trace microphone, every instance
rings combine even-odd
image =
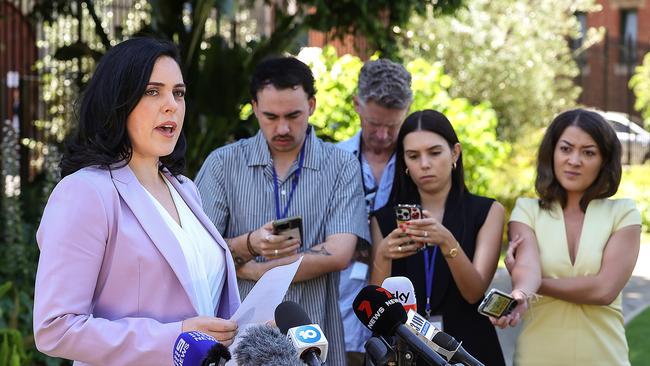
[[[297,303],[290,301],[285,301],[277,306],[275,313],[275,321],[282,333],[286,335],[293,344],[298,353],[301,360],[308,365],[315,365],[320,366],[326,360],[328,348],[328,342],[321,329],[317,324],[312,324],[311,320],[302,307]]]
[[[234,353],[235,359],[238,365],[249,366],[264,366],[268,365],[285,366],[300,366],[304,365],[300,360],[292,342],[275,328],[267,325],[256,325],[247,329],[245,333],[241,338],[237,347]]]
[[[403,341],[420,357],[420,359],[430,365],[441,366],[450,366],[440,355],[435,352],[408,327],[404,324],[407,319],[407,315],[400,302],[387,290],[381,287],[369,285],[362,289],[353,301],[353,310],[358,318],[368,329],[385,337],[395,334]]]
[[[485,366],[472,356],[462,347],[461,342],[456,341],[451,335],[437,329],[423,317],[414,311],[408,311],[406,324],[414,333],[428,344],[437,352],[442,355],[450,362],[461,363],[466,366]]]
[[[184,332],[179,335],[173,347],[173,362],[174,366],[223,366],[226,362],[230,360],[231,356],[226,346],[220,343],[212,336],[196,331]]]
[[[395,363],[395,352],[392,346],[382,337],[372,336],[366,342],[364,346],[367,356],[369,359],[369,364],[375,366],[381,366],[389,364],[391,362]]]
[[[400,301],[407,312],[410,310],[417,311],[417,302],[414,287],[411,281],[407,277],[401,276],[395,276],[393,277],[389,277],[384,280],[381,286],[387,290],[396,298]]]

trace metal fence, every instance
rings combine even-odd
[[[24,182],[33,180],[42,170],[48,145],[60,143],[68,127],[74,110],[73,105],[80,89],[94,65],[93,52],[102,53],[109,39],[100,35],[105,33],[113,41],[121,39],[126,24],[138,22],[137,9],[144,1],[130,0],[69,1],[65,11],[59,12],[50,1],[18,0],[0,0],[0,122],[4,126],[10,126],[16,130],[20,155],[20,179]],[[82,41],[90,47],[87,57],[73,58],[61,49],[67,47],[68,52],[82,46]],[[103,32],[98,32],[99,26]]]
[[[650,51],[650,44],[639,42],[634,43],[626,42],[619,38],[606,35],[601,42],[591,47],[577,57],[577,61],[580,67],[580,74],[577,79],[577,83],[582,87],[583,91],[579,101],[583,104],[607,111],[616,111],[626,113],[630,115],[639,116],[634,108],[635,96],[628,86],[630,78],[634,73],[636,66],[642,63],[644,55]]]
[[[610,121],[614,126],[623,146],[623,162],[627,164],[637,164],[646,161],[650,156],[650,137],[634,126],[630,127],[628,123],[635,123],[640,127],[644,126],[639,113],[634,109],[635,99],[634,93],[629,87],[629,81],[635,71],[636,66],[642,63],[644,57],[650,50],[650,44],[640,42],[634,43],[606,35],[601,42],[591,47],[577,57],[580,73],[576,81],[582,88],[582,93],[578,102],[584,105],[606,111],[622,112],[628,116],[620,116],[616,119],[626,118],[625,126],[615,121]]]

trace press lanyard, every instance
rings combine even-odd
[[[425,271],[426,293],[426,302],[425,311],[427,318],[430,317],[431,309],[430,301],[432,294],[432,289],[433,279],[435,267],[435,260],[438,249],[438,246],[434,246],[431,251],[429,246],[423,253],[425,262]],[[430,251],[433,253],[429,256]]]
[[[275,199],[276,219],[278,220],[287,217],[288,210],[290,206],[300,175],[304,162],[305,148],[310,131],[308,128],[300,153],[298,167],[295,172],[295,176],[292,182],[292,185],[286,205],[281,215],[279,191],[279,186],[277,173],[273,164],[272,170],[274,181],[274,191]]]
[[[372,188],[368,190],[367,190],[365,182],[365,175],[363,171],[362,152],[362,142],[361,135],[359,139],[358,158],[361,170],[362,186],[364,191],[364,195],[368,195],[368,194],[376,192],[378,189],[378,184],[374,185],[376,186]]]

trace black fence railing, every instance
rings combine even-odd
[[[642,129],[643,123],[638,112],[634,108],[635,96],[629,85],[630,78],[634,75],[636,67],[643,62],[643,58],[650,50],[650,43],[633,42],[614,37],[605,36],[602,41],[577,56],[576,60],[580,69],[580,74],[575,81],[583,88],[579,103],[605,111],[619,112],[625,115],[610,114],[610,122],[616,130],[623,147],[623,163],[628,164],[638,164],[650,160],[650,136]]]
[[[633,92],[629,87],[629,81],[635,70],[636,66],[643,62],[643,58],[650,50],[650,43],[625,41],[619,38],[606,35],[602,41],[577,56],[576,60],[580,68],[580,74],[576,80],[583,90],[579,101],[583,104],[607,111],[616,111],[639,117],[639,113],[634,110],[635,97]]]
[[[69,126],[78,93],[94,66],[96,56],[104,52],[107,43],[120,40],[129,24],[135,28],[139,27],[138,12],[145,2],[136,0],[88,1],[72,0],[65,12],[58,14],[56,9],[50,9],[51,2],[28,0],[0,0],[0,123],[4,126],[11,126],[16,129],[20,153],[20,179],[24,182],[33,180],[42,170],[48,145],[60,143]]]

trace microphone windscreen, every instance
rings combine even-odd
[[[389,291],[396,298],[401,302],[406,312],[407,311],[412,310],[417,311],[417,302],[414,287],[411,281],[407,277],[401,276],[396,276],[392,277],[389,277],[384,280],[381,286]]]
[[[393,334],[396,327],[406,322],[407,318],[407,314],[402,305],[389,291],[381,287],[372,285],[368,285],[359,292],[353,302],[353,309],[358,319],[369,329],[374,332],[384,336],[389,336]]]
[[[288,330],[294,327],[311,324],[311,319],[300,305],[292,301],[286,301],[281,303],[276,307],[274,316],[276,324],[280,330],[282,334],[287,334]]]
[[[256,325],[247,329],[241,338],[237,347],[234,353],[235,359],[238,365],[247,366],[264,366],[268,365],[287,366],[299,366],[303,365],[299,358],[298,353],[289,339],[275,328],[268,325]]]
[[[227,347],[221,343],[217,343],[217,344],[211,347],[206,358],[206,364],[213,362],[217,363],[221,361],[228,361],[231,359],[231,355]]]

